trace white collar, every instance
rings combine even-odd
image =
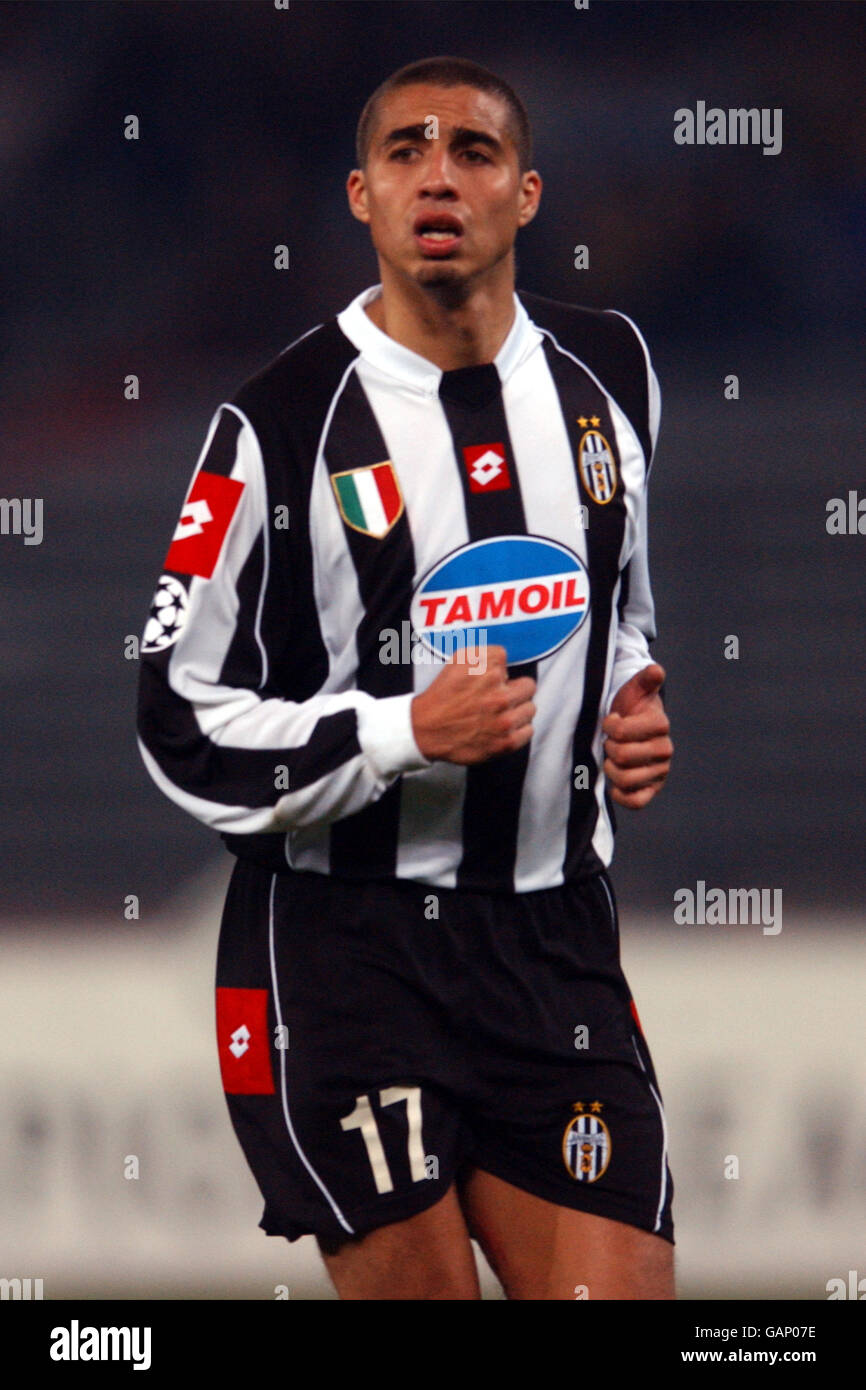
[[[396,341],[376,326],[365,311],[365,306],[381,294],[381,284],[366,288],[336,316],[340,328],[366,359],[380,370],[430,395],[437,394],[443,372],[434,363]],[[504,383],[522,360],[541,340],[541,336],[515,292],[514,297],[515,317],[508,334],[494,360],[500,379]]]

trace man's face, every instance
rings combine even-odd
[[[511,253],[517,230],[535,215],[542,183],[535,171],[520,174],[517,153],[508,129],[508,108],[499,96],[464,85],[446,88],[428,84],[417,84],[391,92],[380,104],[365,171],[353,170],[347,185],[351,210],[362,221],[368,223],[378,256],[393,272],[429,289],[465,290]]]

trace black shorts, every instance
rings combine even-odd
[[[233,874],[223,916],[217,966],[217,1021],[222,1078],[232,1122],[265,1201],[262,1229],[294,1240],[308,1233],[334,1240],[407,1218],[435,1203],[466,1170],[477,1167],[550,1202],[622,1221],[673,1240],[665,1122],[653,1065],[620,964],[616,907],[607,873],[551,889],[514,894],[436,888],[413,881],[355,883],[309,872],[276,873],[239,859]]]

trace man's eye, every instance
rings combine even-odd
[[[468,149],[464,152],[474,163],[477,159],[483,162],[490,162],[488,156],[481,151],[476,149]]]
[[[392,151],[390,156],[391,160],[400,159],[404,156],[412,155],[415,152],[414,147],[405,146]]]

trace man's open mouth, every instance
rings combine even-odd
[[[456,217],[445,214],[421,214],[414,223],[415,238],[423,250],[436,254],[445,254],[456,247],[463,235],[462,223]]]

